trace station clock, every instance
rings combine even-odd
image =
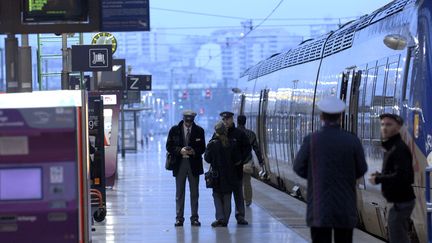
[[[117,41],[115,37],[111,33],[105,32],[100,32],[93,36],[91,44],[106,45],[112,45],[112,53],[114,54],[117,48]]]

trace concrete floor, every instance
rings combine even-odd
[[[184,227],[174,227],[175,217],[175,181],[170,171],[166,171],[164,167],[165,159],[165,144],[164,139],[152,141],[148,148],[136,154],[127,154],[124,160],[120,159],[118,166],[118,180],[114,188],[107,191],[107,207],[108,213],[105,221],[101,223],[96,223],[92,238],[94,243],[111,242],[203,242],[207,243],[220,242],[255,242],[259,243],[282,242],[300,243],[309,241],[309,231],[304,222],[305,207],[304,203],[259,181],[253,180],[254,194],[254,202],[246,211],[246,218],[251,225],[245,226],[237,226],[233,213],[228,228],[213,228],[209,225],[214,221],[214,207],[210,189],[206,189],[202,175],[200,179],[200,203],[199,214],[202,227],[193,227],[189,224],[190,210],[187,191],[185,207],[185,222]],[[354,242],[381,242],[363,232],[356,230]]]

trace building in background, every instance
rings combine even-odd
[[[282,29],[260,29],[247,34],[247,31],[240,29],[235,29],[231,30],[225,30],[215,31],[212,36],[212,41],[218,44],[220,49],[220,65],[215,67],[221,68],[222,80],[225,84],[235,84],[240,75],[248,68],[254,65],[260,61],[280,52],[288,50],[296,46],[303,41],[303,37],[288,32]]]

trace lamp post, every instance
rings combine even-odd
[[[173,92],[174,92],[173,88],[174,80],[174,68],[171,68],[170,73],[170,82],[168,92],[168,99],[170,103],[169,116],[169,124],[172,125],[174,124],[174,111],[175,107],[174,106],[175,102],[174,100],[174,96]]]

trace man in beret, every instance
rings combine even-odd
[[[232,159],[237,162],[235,164],[236,174],[235,183],[233,192],[236,209],[235,217],[239,225],[247,225],[248,223],[245,219],[245,204],[243,194],[243,165],[248,162],[251,152],[251,146],[249,142],[249,139],[246,134],[236,127],[234,123],[234,113],[227,111],[220,113],[221,118],[223,122],[228,129],[228,137],[235,148],[234,151],[238,151],[238,153],[234,153],[236,157]]]
[[[364,153],[360,140],[354,135],[342,129],[340,125],[341,118],[346,107],[344,101],[332,96],[324,98],[318,102],[317,106],[321,113],[320,117],[323,124],[321,129],[305,137],[300,149],[295,158],[294,165],[294,171],[301,177],[307,179],[307,211],[306,218],[307,224],[311,229],[311,237],[313,243],[332,243],[332,232],[334,232],[334,243],[348,243],[352,242],[353,234],[353,228],[357,225],[356,190],[356,180],[364,175],[367,169]]]
[[[199,177],[203,172],[203,167],[202,156],[206,148],[204,130],[194,122],[196,113],[190,110],[185,110],[183,113],[183,119],[179,124],[172,127],[169,132],[166,144],[166,149],[173,157],[175,161],[173,171],[173,175],[176,179],[176,219],[175,226],[178,227],[183,226],[184,218],[184,211],[185,193],[186,179],[188,179],[190,190],[191,216],[190,218],[192,226],[201,226],[198,215]]]
[[[377,172],[371,175],[369,182],[374,185],[381,184],[382,193],[388,202],[393,203],[393,206],[389,209],[388,217],[389,243],[401,242],[410,242],[409,236],[410,216],[415,206],[415,197],[412,185],[414,182],[414,173],[412,165],[412,155],[409,148],[402,139],[400,134],[400,130],[403,125],[403,120],[400,116],[393,114],[380,114],[382,145],[385,151],[383,164],[381,173]]]

